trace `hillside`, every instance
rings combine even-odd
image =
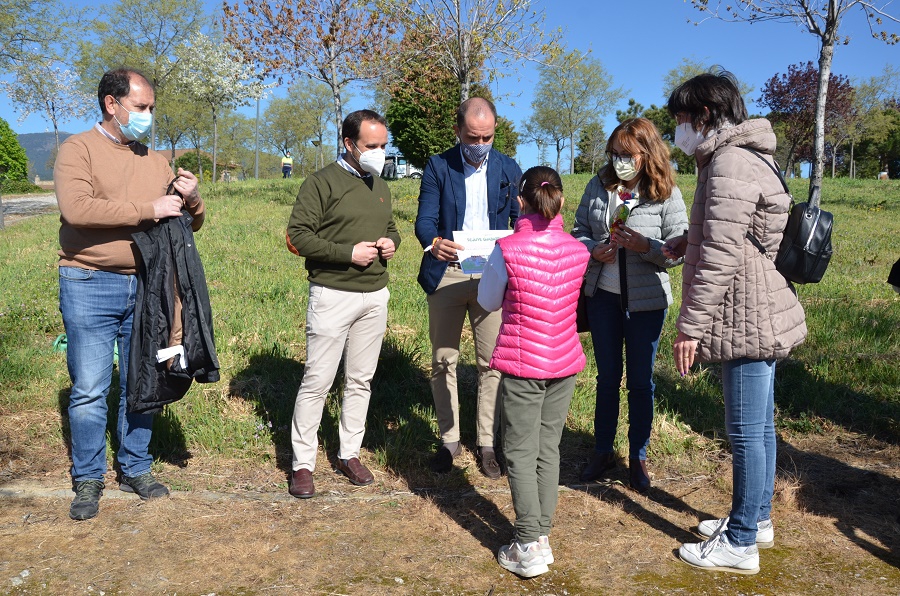
[[[51,131],[42,133],[18,134],[18,141],[25,150],[29,163],[29,178],[33,179],[35,173],[43,180],[52,180],[52,167],[51,162],[55,149],[55,136]],[[59,132],[60,143],[73,133]]]

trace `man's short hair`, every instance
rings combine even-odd
[[[136,69],[125,67],[108,71],[103,75],[98,86],[98,98],[101,109],[101,113],[105,113],[105,98],[108,94],[118,100],[129,95],[131,84],[131,78],[134,76],[141,77],[153,90],[153,85],[145,75]]]
[[[341,139],[349,138],[355,143],[359,138],[362,123],[366,121],[375,121],[387,128],[387,122],[381,115],[374,111],[366,109],[351,112],[346,116],[341,127]]]
[[[465,123],[465,118],[470,112],[475,116],[482,116],[489,112],[493,117],[496,124],[497,116],[497,112],[493,103],[488,99],[477,97],[472,97],[461,103],[457,111],[456,120],[457,127],[462,127]]]

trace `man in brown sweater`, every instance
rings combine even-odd
[[[154,479],[150,472],[152,459],[148,451],[154,416],[126,413],[126,382],[137,283],[138,255],[131,234],[151,228],[159,219],[180,216],[183,205],[194,218],[192,226],[196,231],[204,220],[204,206],[197,189],[197,178],[180,168],[176,177],[164,157],[137,141],[149,135],[156,95],[148,79],[136,71],[124,68],[104,73],[97,90],[103,120],[88,131],[69,137],[60,148],[55,164],[54,179],[61,216],[59,261],[60,307],[67,336],[67,362],[72,385],[68,409],[71,443],[73,489],[76,494],[70,509],[70,517],[77,520],[90,519],[97,514],[106,471],[107,396],[112,380],[114,348],[117,343],[120,386],[116,422],[118,449],[116,456],[122,472],[121,489],[147,499],[168,495],[168,489]]]

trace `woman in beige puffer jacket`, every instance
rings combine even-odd
[[[667,107],[677,121],[675,144],[696,158],[699,174],[687,235],[665,246],[672,256],[684,254],[682,297],[674,349],[676,367],[683,376],[696,358],[701,362],[721,362],[726,424],[733,454],[733,501],[729,517],[701,522],[697,530],[709,540],[698,544],[684,544],[679,551],[681,559],[695,567],[749,574],[759,572],[758,547],[766,548],[774,544],[774,531],[770,517],[775,471],[774,391],[775,364],[806,338],[805,314],[790,284],[776,270],[773,261],[758,251],[746,235],[753,234],[771,256],[777,253],[792,200],[768,164],[772,162],[777,140],[769,122],[763,118],[750,120],[733,76],[726,72],[695,76],[672,92]]]

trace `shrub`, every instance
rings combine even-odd
[[[42,188],[33,184],[26,179],[20,180],[3,180],[0,184],[0,192],[5,195],[14,194],[21,194],[42,193],[47,191]]]
[[[189,171],[199,176],[200,169],[198,167],[198,154],[195,152],[190,152],[181,156],[175,160],[176,172],[179,167]],[[212,162],[208,155],[201,153],[199,159],[203,172],[203,180],[207,181],[211,180],[212,170]]]
[[[13,180],[11,181],[23,180],[27,178],[27,157],[25,151],[20,144],[16,135],[12,130],[6,120],[0,117],[0,180]]]

